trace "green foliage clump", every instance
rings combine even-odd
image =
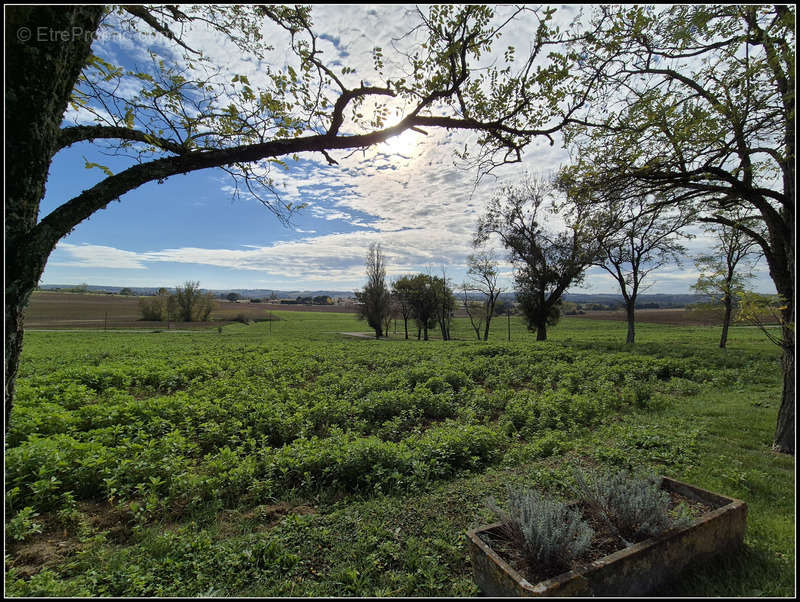
[[[22,541],[34,534],[42,532],[42,524],[33,520],[39,515],[31,506],[26,506],[19,511],[6,525],[6,532],[7,536],[16,541]]]

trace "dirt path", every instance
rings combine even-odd
[[[361,332],[337,332],[337,334],[339,334],[356,337],[363,338],[375,338],[374,334]]]

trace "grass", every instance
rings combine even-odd
[[[460,341],[372,340],[343,337],[340,332],[367,331],[365,324],[348,315],[284,312],[279,322],[231,326],[175,336],[168,332],[27,333],[20,378],[19,424],[48,412],[30,434],[11,432],[6,454],[52,436],[57,426],[77,442],[124,440],[142,475],[126,468],[131,492],[123,501],[76,493],[77,503],[36,507],[43,532],[10,541],[8,523],[19,509],[7,507],[6,595],[18,596],[477,596],[464,543],[464,532],[493,518],[485,502],[491,495],[503,503],[507,485],[534,486],[564,497],[575,464],[599,463],[611,467],[639,466],[748,502],[748,524],[743,551],[691,569],[658,594],[674,596],[792,596],[795,591],[794,459],[770,451],[781,388],[779,352],[754,329],[732,329],[728,350],[717,348],[719,328],[638,324],[636,346],[624,345],[625,324],[568,318],[550,331],[548,342],[536,342],[517,318],[512,324],[511,343],[506,342],[506,319],[494,321],[490,344],[472,342],[469,324],[463,319],[452,329]],[[460,463],[433,447],[426,463],[396,478],[375,473],[369,487],[331,484],[324,476],[353,460],[354,448],[342,447],[333,465],[320,465],[317,481],[300,473],[279,485],[259,473],[235,496],[234,473],[263,451],[247,453],[248,443],[212,428],[243,428],[253,421],[261,399],[303,411],[296,428],[317,434],[317,450],[335,439],[339,423],[345,435],[358,427],[375,454],[398,439],[412,443],[438,427],[445,447],[464,428],[484,428],[503,437],[503,450],[491,460]],[[684,371],[638,385],[629,379],[620,391],[634,401],[619,410],[581,421],[574,414],[585,406],[567,406],[568,415],[551,415],[560,427],[545,428],[517,413],[542,374],[535,360],[551,354],[575,357],[587,371],[615,365]],[[380,401],[380,387],[396,392],[404,378],[422,378],[431,390],[445,390],[421,399],[454,402],[450,418],[427,417],[366,405],[355,415],[350,404],[363,403],[364,397],[349,397],[347,391],[367,391],[366,398]],[[147,496],[136,492],[168,460],[178,468],[163,474],[168,483],[180,475],[218,475],[219,492],[181,510],[171,489],[162,486],[153,513],[136,515],[130,503],[146,504]],[[560,386],[571,387],[571,398],[589,402],[601,391],[564,363],[553,363]],[[202,453],[176,452],[174,458],[156,454],[148,465],[148,444],[208,445]],[[102,427],[85,423],[93,407],[105,408],[97,420],[119,407],[121,422]],[[468,374],[468,383],[452,391],[427,374]],[[390,421],[356,424],[378,410],[390,412]],[[194,419],[195,413],[213,411],[222,408],[219,418]],[[375,455],[371,465],[377,472],[388,461]],[[186,432],[186,441],[154,433]],[[118,458],[110,457],[104,470],[117,470]],[[30,504],[43,503],[25,489]],[[229,448],[232,466],[221,466]]]

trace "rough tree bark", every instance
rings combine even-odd
[[[6,144],[5,149],[6,157],[14,157],[14,161],[6,161],[5,230],[5,351],[4,361],[5,383],[5,426],[7,431],[23,339],[23,311],[44,270],[49,255],[63,234],[56,229],[47,226],[36,229],[40,202],[43,197],[50,163],[58,148],[60,125],[74,84],[89,55],[93,33],[98,27],[103,11],[103,6],[76,6],[68,8],[56,6],[18,7],[6,12]]]
[[[635,340],[635,299],[628,299],[626,302],[627,333],[626,340],[626,344],[633,344]]]
[[[795,447],[795,394],[794,333],[792,328],[783,327],[784,346],[782,359],[783,377],[783,389],[782,402],[779,412],[773,447],[778,451],[794,455]]]
[[[722,330],[719,347],[724,349],[726,346],[730,322],[732,317],[733,301],[730,294],[725,294],[723,301],[724,307],[724,312]],[[728,290],[730,290],[730,281],[728,284]]]
[[[773,448],[779,452],[794,455],[795,449],[795,400],[794,303],[795,279],[794,265],[795,231],[793,204],[784,211],[790,219],[780,220],[767,220],[767,225],[770,232],[770,245],[762,245],[769,268],[770,274],[777,291],[784,301],[784,308],[781,313],[782,323],[782,361],[783,391],[773,443]],[[794,201],[795,195],[794,180],[785,183],[786,196]],[[795,172],[792,168],[791,172],[792,178]]]

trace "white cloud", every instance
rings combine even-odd
[[[48,263],[49,266],[93,268],[134,269],[139,270],[147,268],[139,254],[106,246],[85,244],[77,245],[64,242],[60,242],[57,246],[51,259]],[[58,257],[64,254],[70,256],[71,260],[59,260]]]
[[[244,245],[235,249],[210,249],[194,246],[171,248],[167,240],[158,249],[137,253],[100,245],[60,243],[50,266],[77,266],[143,270],[150,266],[172,263],[220,267],[245,271],[249,277],[258,272],[265,283],[281,278],[301,283],[320,282],[359,287],[364,278],[364,258],[369,244],[374,241],[382,243],[390,276],[431,267],[437,273],[443,263],[456,281],[461,281],[476,221],[498,184],[518,178],[522,171],[550,172],[569,161],[559,137],[535,139],[526,151],[521,164],[503,167],[476,185],[476,170],[454,167],[454,151],[474,142],[475,134],[431,128],[426,135],[407,133],[398,140],[357,152],[331,151],[339,166],[329,166],[319,154],[302,154],[303,163],[286,170],[275,168],[270,172],[283,201],[308,204],[303,214],[303,227],[294,231],[305,236],[299,240],[275,241],[267,245]],[[326,35],[318,40],[323,59],[356,69],[354,74],[342,77],[348,85],[357,86],[360,81],[380,83],[372,62],[372,48],[383,47],[387,74],[397,73],[402,66],[393,46],[405,48],[416,38],[402,36],[411,29],[412,5],[314,5],[312,19]],[[199,48],[222,65],[226,74],[245,74],[254,85],[264,81],[263,65],[243,59],[240,51],[217,34],[197,28],[187,34],[188,45]],[[516,47],[518,60],[530,50],[536,19],[528,13],[521,22],[505,30],[495,46],[500,53],[509,45]],[[692,269],[671,266],[652,276],[653,291],[669,288],[685,292],[696,277]],[[288,48],[288,34],[269,26],[270,41],[275,48],[266,59],[278,69],[295,60]],[[109,52],[123,52],[139,61],[147,60],[146,47],[132,39],[105,46]],[[616,283],[602,271],[592,270],[586,284],[598,292],[616,292]],[[576,17],[578,6],[560,7],[554,18],[564,28]],[[709,247],[710,237],[698,230],[698,237],[686,243],[693,255]],[[228,176],[220,173],[219,188],[227,196],[235,190]],[[331,222],[346,224],[352,232],[317,234],[328,231]],[[494,55],[485,57],[487,64],[498,59]],[[511,274],[506,264],[505,278],[508,284]],[[500,12],[514,10],[508,7],[497,7]]]

